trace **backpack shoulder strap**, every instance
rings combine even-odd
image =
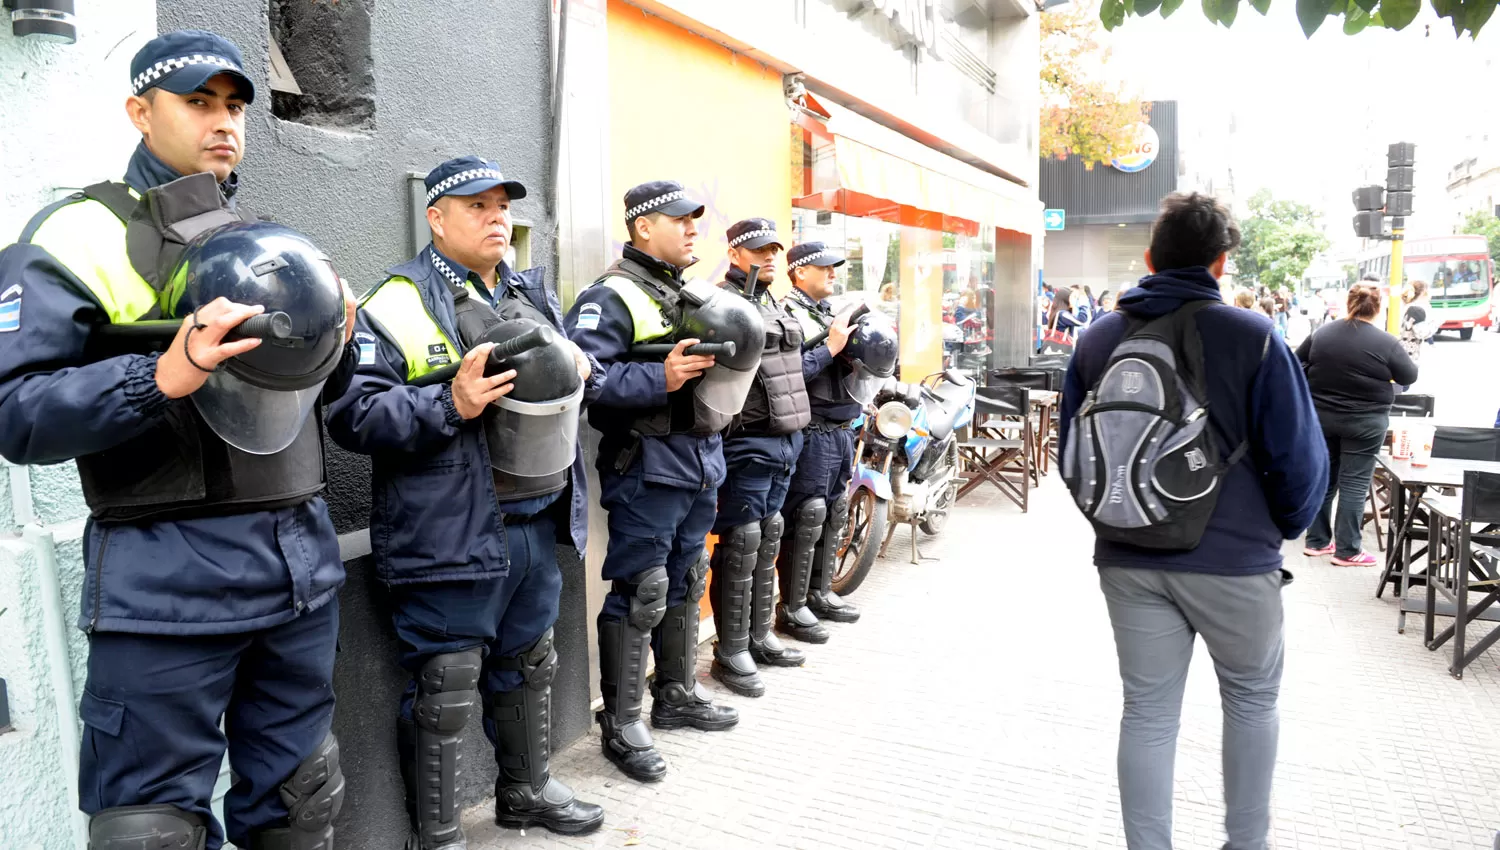
[[[83,195],[102,204],[123,222],[128,223],[132,215],[139,204],[139,200],[132,194],[130,188],[124,183],[107,181],[86,186],[82,191]]]

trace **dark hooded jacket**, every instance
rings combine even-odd
[[[1227,454],[1243,440],[1248,440],[1249,452],[1226,473],[1213,514],[1197,548],[1187,551],[1167,552],[1096,540],[1095,565],[1149,568],[1227,575],[1259,574],[1282,567],[1281,540],[1299,537],[1316,516],[1326,489],[1329,471],[1326,447],[1304,375],[1288,346],[1275,334],[1268,317],[1220,303],[1201,310],[1195,318],[1203,344],[1210,419]],[[1204,267],[1165,271],[1145,278],[1120,298],[1117,312],[1101,315],[1079,340],[1066,375],[1060,409],[1060,445],[1066,445],[1068,430],[1088,390],[1100,379],[1113,351],[1126,334],[1129,316],[1154,319],[1194,300],[1222,301],[1217,282]]]

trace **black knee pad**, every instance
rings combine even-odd
[[[828,515],[827,506],[823,498],[812,498],[804,502],[796,509],[795,526],[799,531],[806,529],[821,528],[825,522]]]
[[[687,586],[687,599],[695,603],[701,600],[706,590],[706,580],[708,569],[708,555],[705,550],[700,556],[688,569],[685,577]]]
[[[550,687],[557,671],[559,660],[553,644],[553,630],[549,627],[533,645],[521,651],[514,659],[514,668],[520,672],[527,687],[538,690]]]
[[[660,624],[667,606],[668,576],[665,565],[647,569],[631,577],[629,581],[630,605],[629,622],[638,631],[648,631]]]
[[[482,669],[482,653],[478,648],[459,652],[435,655],[424,664],[417,677],[418,691],[413,709],[414,719],[418,726],[428,731],[446,735],[457,734],[463,730],[473,710],[476,699],[475,692]]]
[[[728,561],[715,568],[726,570],[727,577],[740,578],[748,577],[753,568],[753,559],[747,559],[746,555],[753,555],[760,547],[762,535],[762,525],[758,522],[751,522],[732,529],[721,538],[715,552],[724,551],[731,556]]]
[[[144,848],[171,848],[175,850],[203,850],[208,832],[207,820],[200,815],[167,805],[140,805],[105,809],[91,816],[89,824],[88,850],[140,850]]]
[[[293,850],[333,850],[333,822],[341,809],[345,791],[345,780],[341,770],[338,742],[330,731],[318,747],[299,764],[293,775],[283,782],[279,794],[289,813],[289,831],[290,845]]]
[[[777,512],[765,518],[761,523],[761,539],[763,544],[768,541],[779,541],[784,531],[784,520],[781,513]]]

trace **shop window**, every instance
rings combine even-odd
[[[373,128],[375,112],[373,64],[371,46],[371,0],[345,0],[333,3],[310,0],[269,0],[269,16],[272,54],[272,112],[276,117],[289,121],[333,129],[356,130]]]

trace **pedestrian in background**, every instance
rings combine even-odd
[[[1209,426],[1230,456],[1209,461],[1226,466],[1217,480],[1217,500],[1195,549],[1154,549],[1097,538],[1094,559],[1114,629],[1124,694],[1118,756],[1121,811],[1129,850],[1171,850],[1173,766],[1185,684],[1197,634],[1202,634],[1219,678],[1224,720],[1223,749],[1226,845],[1234,850],[1265,850],[1269,828],[1271,791],[1279,732],[1277,705],[1283,660],[1281,588],[1292,578],[1282,567],[1281,541],[1298,537],[1314,516],[1325,483],[1326,463],[1315,412],[1301,371],[1287,346],[1268,344],[1272,330],[1269,319],[1223,305],[1217,280],[1241,236],[1228,210],[1211,196],[1175,193],[1164,199],[1145,260],[1152,273],[1119,299],[1119,313],[1104,315],[1078,345],[1065,378],[1059,422],[1061,443],[1071,453],[1074,420],[1133,323],[1166,317],[1180,310],[1195,310],[1184,325],[1200,342]]]
[[[1234,293],[1234,307],[1250,310],[1256,309],[1256,300],[1254,295],[1250,290],[1241,288]]]
[[[1102,315],[1114,311],[1115,308],[1116,296],[1108,290],[1105,290],[1100,293],[1097,313]]]
[[[1399,337],[1403,350],[1415,361],[1419,361],[1423,345],[1431,339],[1439,323],[1430,321],[1431,311],[1427,284],[1421,280],[1413,280],[1403,296],[1405,307]]]
[[[1299,345],[1296,355],[1304,365],[1326,444],[1329,467],[1328,485],[1321,507],[1307,535],[1304,553],[1309,556],[1333,555],[1332,562],[1339,566],[1374,566],[1377,558],[1362,550],[1361,524],[1376,457],[1389,426],[1389,411],[1395,395],[1395,385],[1413,385],[1419,368],[1395,338],[1373,323],[1381,311],[1382,290],[1379,282],[1363,281],[1349,290],[1347,319],[1328,323]],[[1334,514],[1335,496],[1339,506]]]

